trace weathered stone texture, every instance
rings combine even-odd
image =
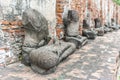
[[[21,25],[21,22],[20,21],[12,22],[6,21],[2,21],[1,24],[0,28],[1,28],[0,34],[2,37],[0,39],[1,40],[0,45],[1,45],[0,48],[1,51],[0,52],[1,53],[0,56],[3,58],[0,58],[1,59],[0,62],[2,59],[2,63],[1,61],[0,64],[3,63],[4,65],[9,64],[15,62],[19,60],[18,58],[20,53],[21,53],[21,49],[24,35],[24,30],[18,25]]]

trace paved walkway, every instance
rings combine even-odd
[[[101,36],[96,38],[95,40],[91,41],[89,41],[87,45],[78,50],[73,54],[70,56],[63,62],[57,67],[57,69],[54,73],[47,75],[41,75],[33,72],[30,68],[23,65],[19,62],[8,66],[5,68],[0,68],[0,80],[113,80],[114,75],[115,77],[116,69],[116,59],[119,53],[120,45],[120,29],[119,31],[115,31],[111,33],[108,33],[101,37]]]

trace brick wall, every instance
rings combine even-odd
[[[56,0],[56,14],[57,18],[56,16],[57,20],[57,24],[63,24],[62,17],[62,15],[64,11],[64,7],[66,4],[66,0]]]
[[[6,66],[4,65],[10,64],[19,60],[19,57],[18,59],[20,52],[21,54],[21,49],[23,41],[24,35],[24,29],[22,27],[22,22],[20,21],[12,21],[2,20],[1,22],[0,20],[1,25],[0,30],[0,37],[1,35],[0,40],[0,65]]]
[[[80,24],[82,25],[83,20],[86,16],[88,12],[90,15],[90,26],[93,27],[94,27],[94,20],[93,22],[94,18],[95,18],[99,17],[102,21],[102,25],[103,25],[107,22],[110,22],[111,18],[114,18],[120,25],[120,19],[119,15],[120,11],[120,6],[119,6],[112,2],[114,1],[111,0],[56,0],[56,12],[57,20],[57,24],[62,24],[62,17],[65,9],[63,8],[66,6],[67,6],[71,9],[73,9],[77,11],[78,11],[80,20]],[[80,33],[81,31],[83,29],[80,29]],[[80,27],[82,27],[81,25]]]

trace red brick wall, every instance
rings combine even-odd
[[[57,20],[57,24],[62,24],[63,23],[62,18],[62,14],[64,10],[65,2],[66,4],[65,0],[56,0],[56,12]]]
[[[2,33],[4,36],[2,42],[5,42],[1,44],[0,49],[2,51],[0,56],[0,60],[4,60],[5,58],[5,62],[3,62],[1,63],[0,61],[0,66],[4,66],[6,64],[10,64],[19,60],[18,57],[21,52],[21,47],[23,42],[24,34],[24,29],[22,27],[22,22],[20,21],[12,21],[2,20],[3,21],[0,21],[1,24],[1,28],[3,33]],[[5,51],[7,51],[3,54],[2,52]],[[5,56],[4,58],[2,57]]]
[[[118,6],[114,3],[113,2],[112,0],[100,0],[101,1],[96,4],[97,3],[95,2],[99,0],[73,0],[70,2],[71,9],[73,9],[77,11],[78,11],[80,20],[80,22],[81,26],[84,18],[85,18],[86,14],[86,6],[87,8],[86,3],[86,1],[88,1],[88,8],[90,15],[90,19],[93,24],[94,24],[93,19],[94,21],[94,18],[100,17],[100,18],[102,21],[102,25],[104,25],[104,23],[108,20],[106,19],[110,19],[109,20],[109,22],[111,18],[112,18],[116,19],[120,24],[120,19],[118,10],[119,12],[120,10],[120,6]],[[68,5],[69,2],[66,2],[70,0],[56,0],[56,12],[57,20],[57,24],[62,24],[62,15],[64,11],[62,10],[64,10],[64,6],[67,5]],[[107,12],[108,13],[112,16],[109,16],[109,18],[108,17],[108,16]],[[111,9],[111,11],[114,10],[112,14],[110,11]],[[100,10],[99,11],[98,6],[100,6]],[[112,9],[111,7],[113,6],[114,8]],[[81,31],[83,29],[80,29],[80,33]]]

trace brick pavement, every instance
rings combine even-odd
[[[101,36],[96,38],[95,40],[90,40],[87,45],[86,45],[80,49],[75,52],[75,53],[71,55],[64,61],[60,64],[58,65],[57,69],[54,73],[47,75],[41,75],[33,72],[30,68],[23,65],[20,62],[13,64],[10,65],[5,68],[0,68],[0,80],[113,80],[114,75],[115,77],[116,69],[116,59],[119,53],[120,41],[120,29],[119,31],[115,31],[111,33],[108,33],[101,37]]]

